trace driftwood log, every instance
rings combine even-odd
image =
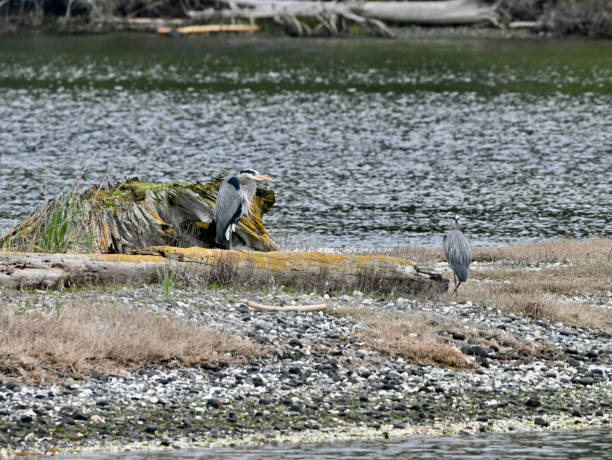
[[[186,248],[162,246],[142,250],[140,255],[89,254],[48,254],[0,252],[0,285],[16,288],[60,288],[73,285],[158,281],[164,271],[169,269],[176,273],[207,274],[219,270],[230,272],[238,279],[254,280],[272,277],[278,280],[294,280],[304,276],[318,276],[324,282],[330,279],[342,280],[347,289],[358,281],[368,277],[389,286],[396,292],[420,292],[424,291],[445,292],[448,287],[448,280],[437,274],[421,271],[409,260],[384,256],[343,255],[314,252],[289,252],[279,251],[269,252],[210,249],[196,247]]]
[[[308,312],[319,311],[327,309],[328,305],[324,303],[323,304],[303,305],[274,306],[262,304],[252,301],[246,301],[245,303],[246,305],[256,309],[265,311],[286,312]]]
[[[183,35],[198,34],[219,33],[223,32],[234,33],[240,32],[241,33],[252,33],[257,31],[261,28],[257,25],[241,24],[209,24],[205,25],[197,25],[177,27],[173,27],[165,26],[156,28],[158,33],[164,35],[169,35],[176,34]]]
[[[309,35],[323,31],[332,35],[336,35],[346,29],[349,22],[360,24],[384,36],[393,35],[384,22],[438,25],[451,25],[485,23],[498,24],[497,4],[492,5],[480,0],[416,1],[379,1],[371,2],[350,1],[268,0],[217,0],[214,7],[198,10],[186,9],[185,13],[192,19],[210,21],[222,19],[246,18],[252,21],[259,18],[270,18],[286,26],[292,35]],[[315,18],[320,24],[313,29],[298,18]]]
[[[43,205],[0,240],[0,247],[6,250],[41,252],[75,252],[128,254],[147,247],[161,245],[214,247],[214,229],[212,225],[216,195],[220,185],[227,172],[222,172],[207,183],[184,183],[150,184],[135,178],[125,180],[114,186],[103,188],[93,187],[85,192],[65,195]],[[260,251],[279,250],[278,246],[272,239],[263,225],[262,217],[274,204],[275,196],[273,191],[258,184],[256,195],[252,201],[251,215],[240,220],[233,235],[233,245],[237,248],[254,249]]]
[[[454,25],[484,23],[491,23],[497,25],[498,17],[496,6],[477,0],[449,0],[447,1],[388,1],[366,2],[360,7],[355,8],[355,11],[364,16],[400,23],[410,23],[434,25]]]

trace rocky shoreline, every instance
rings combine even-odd
[[[203,324],[253,341],[269,351],[241,365],[219,364],[187,369],[142,369],[122,375],[95,375],[85,381],[65,381],[48,386],[34,386],[10,380],[0,385],[0,457],[27,452],[50,454],[77,452],[239,445],[255,446],[275,442],[300,442],[405,437],[417,434],[442,435],[464,433],[544,430],[607,429],[612,426],[612,348],[609,331],[567,326],[544,319],[532,320],[480,304],[404,298],[372,299],[358,292],[331,298],[325,295],[262,289],[193,287],[175,291],[167,299],[159,286],[120,287],[101,290],[89,289],[61,292],[2,291],[3,307],[16,309],[31,308],[53,309],[57,299],[88,303],[104,299]],[[499,330],[528,342],[545,343],[557,352],[539,357],[505,352],[481,339],[450,330],[440,332],[475,364],[472,369],[463,370],[425,365],[375,351],[359,340],[358,331],[364,327],[345,309],[361,310],[376,314],[415,313],[444,316],[484,330]],[[328,303],[329,311],[313,313],[255,311],[243,303],[248,299],[276,305]]]

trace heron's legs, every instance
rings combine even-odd
[[[454,288],[453,294],[457,295],[457,290],[462,283],[460,280],[456,285],[455,290]]]

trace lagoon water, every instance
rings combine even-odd
[[[152,452],[124,452],[113,454],[96,454],[60,457],[66,460],[86,459],[91,460],[226,460],[232,459],[251,460],[274,460],[279,459],[298,460],[343,460],[366,459],[389,460],[394,459],[437,460],[598,460],[609,458],[612,447],[612,431],[587,431],[585,432],[564,432],[560,433],[540,432],[508,434],[487,434],[438,438],[434,437],[418,437],[407,440],[367,441],[286,446],[269,446],[252,449],[244,448],[221,448],[182,450],[168,450]]]
[[[138,176],[148,181],[205,180],[218,170],[251,167],[276,178],[277,203],[264,221],[280,246],[389,247],[408,245],[438,246],[451,216],[462,215],[472,245],[506,244],[541,238],[611,236],[609,211],[612,207],[612,42],[565,40],[335,40],[266,39],[253,37],[171,39],[145,35],[46,37],[42,36],[0,37],[0,232],[4,232],[46,199],[79,185],[115,182],[126,176]],[[80,181],[83,167],[94,154],[98,154]]]

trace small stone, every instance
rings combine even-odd
[[[212,398],[207,400],[207,406],[210,407],[215,408],[219,408],[220,406],[220,402],[217,400]]]
[[[583,377],[579,378],[575,378],[574,377],[573,382],[587,386],[587,385],[591,385],[595,382],[594,381],[593,377]]]
[[[157,427],[154,425],[147,425],[144,431],[148,433],[155,433],[157,431]]]
[[[545,427],[549,426],[549,423],[541,417],[537,417],[534,419],[534,423],[539,426]]]
[[[87,420],[88,417],[79,409],[75,409],[72,413],[71,416],[76,420]]]
[[[460,331],[454,330],[456,331],[451,331],[451,332],[453,339],[458,340],[464,340],[465,338],[465,334],[461,331]]]
[[[479,345],[475,345],[477,346],[472,346],[467,348],[467,354],[472,355],[483,357],[488,357],[489,355],[486,349]]]
[[[288,372],[291,374],[301,374],[301,370],[299,366],[294,365],[289,367]]]
[[[13,381],[9,381],[5,383],[5,387],[9,390],[15,392],[19,392],[21,391],[21,387],[17,382]]]
[[[531,396],[525,403],[525,405],[529,407],[537,407],[541,406],[541,403],[538,397],[536,396]]]

